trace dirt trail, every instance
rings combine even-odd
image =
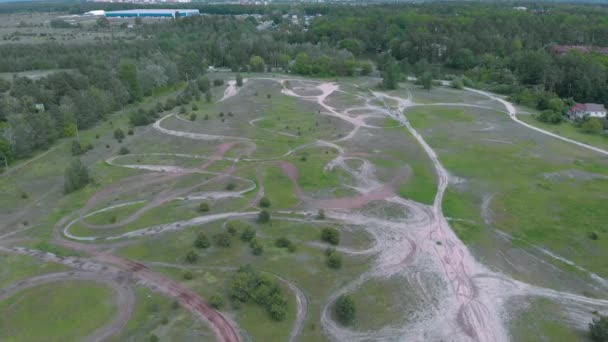
[[[236,80],[230,80],[229,82],[228,80],[228,85],[224,92],[223,97],[218,102],[222,102],[226,100],[231,97],[235,96],[239,91],[241,87],[236,86]],[[247,79],[243,79],[243,85],[249,80]]]

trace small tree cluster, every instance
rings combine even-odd
[[[271,215],[269,211],[265,209],[264,209],[260,211],[257,218],[257,222],[261,224],[267,223],[270,221],[271,217]]]
[[[321,234],[321,240],[331,244],[334,245],[338,245],[340,241],[340,233],[337,229],[328,227],[322,229]]]
[[[209,204],[206,202],[201,202],[199,205],[198,211],[201,212],[209,212],[210,210]]]
[[[186,254],[185,259],[185,261],[188,263],[193,264],[197,262],[198,262],[199,258],[200,258],[198,254],[194,251],[190,251]]]
[[[256,232],[252,227],[248,226],[241,232],[241,233],[240,237],[242,241],[248,242],[253,240],[255,238]]]
[[[254,255],[258,256],[263,254],[264,250],[263,246],[261,244],[257,239],[253,238],[250,242],[249,245],[251,249],[253,255]]]
[[[68,194],[75,191],[80,189],[87,185],[91,180],[89,176],[89,172],[87,167],[82,164],[80,159],[75,158],[77,159],[73,159],[69,167],[65,169],[64,180],[64,193]]]
[[[350,296],[346,295],[341,295],[336,301],[333,306],[333,311],[335,319],[339,322],[344,325],[348,325],[352,323],[355,318],[356,314],[356,309],[355,304],[353,300]]]
[[[271,204],[270,200],[266,197],[265,196],[261,198],[259,202],[260,207],[264,208],[268,208],[272,205]]]
[[[600,316],[592,319],[592,323],[589,324],[590,333],[590,337],[592,341],[597,342],[608,342],[608,316]]]
[[[267,311],[273,320],[280,321],[286,318],[287,302],[286,297],[278,283],[267,276],[263,275],[256,271],[250,266],[246,266],[238,269],[230,280],[228,287],[228,293],[230,298],[237,303],[253,302],[264,307]]]
[[[202,232],[200,232],[197,236],[194,243],[194,247],[201,249],[205,249],[210,247],[210,243],[209,240],[206,235]]]
[[[275,242],[275,246],[279,248],[285,248],[290,252],[294,252],[296,251],[296,247],[294,243],[293,243],[288,239],[284,237],[280,237],[282,238],[278,238]]]
[[[213,236],[213,239],[216,246],[224,248],[227,248],[231,246],[232,242],[229,234],[225,232],[221,232],[223,233],[218,233]]]

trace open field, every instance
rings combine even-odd
[[[532,130],[512,120],[504,103],[477,92],[440,87],[427,91],[409,83],[387,93],[372,87],[379,81],[371,78],[350,78],[334,82],[265,74],[248,74],[242,88],[229,83],[214,89],[215,102],[198,101],[185,115],[165,111],[153,125],[139,127],[120,144],[112,138],[113,127],[128,128],[126,110],[80,136],[95,147],[82,157],[96,182],[70,195],[62,195],[64,169],[71,159],[68,141],[0,176],[0,258],[10,267],[0,269],[0,287],[9,288],[21,281],[69,269],[94,275],[131,300],[117,309],[126,318],[108,332],[112,341],[145,341],[156,335],[160,340],[287,341],[447,340],[464,341],[554,340],[559,336],[582,339],[592,311],[606,312],[608,229],[604,202],[608,191],[608,160],[604,155]],[[99,284],[78,286],[75,279],[27,288],[0,302],[11,335],[36,340],[42,334],[77,340],[106,323],[113,293]],[[273,281],[285,296],[283,319],[273,319],[264,305],[264,287],[242,304],[230,292],[237,269],[248,265]],[[77,300],[94,302],[99,309],[71,319],[91,318],[77,330],[68,331],[43,309],[38,319],[42,328],[32,332],[21,315],[52,294],[46,305],[57,305],[56,312],[69,311],[68,288]],[[332,310],[340,295],[352,296],[357,314],[350,324],[339,323]],[[323,232],[340,232],[334,245],[322,240]],[[23,296],[30,296],[28,307],[12,306]],[[212,76],[232,82],[234,74],[220,73]],[[211,298],[222,298],[223,305],[212,305]],[[117,155],[121,145],[129,149],[127,154]]]

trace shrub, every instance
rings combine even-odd
[[[195,240],[194,245],[196,248],[203,249],[210,247],[210,243],[209,240],[206,235],[202,232],[200,232]]]
[[[71,152],[72,156],[78,156],[84,153],[85,152],[79,142],[73,139],[71,147]]]
[[[581,125],[582,129],[585,133],[594,134],[598,134],[602,132],[603,130],[603,125],[601,121],[597,118],[589,118]]]
[[[248,226],[242,232],[240,238],[244,241],[250,241],[255,238],[256,232],[252,227]]]
[[[271,203],[269,199],[266,197],[262,197],[259,202],[260,207],[265,208],[266,208],[270,207]]]
[[[220,309],[224,306],[224,302],[223,298],[217,295],[214,295],[210,297],[209,302],[210,306],[215,309]]]
[[[352,323],[355,317],[356,313],[355,303],[351,297],[347,295],[342,295],[338,297],[333,307],[333,312],[335,317],[337,321],[344,325],[348,325],[348,324]]]
[[[125,138],[125,134],[123,130],[119,128],[117,128],[114,132],[114,138],[119,141],[123,140]]]
[[[201,202],[199,205],[199,212],[209,212],[210,210],[210,208],[207,202]]]
[[[192,280],[194,277],[192,272],[188,271],[186,271],[185,273],[184,271],[183,278],[185,280]]]
[[[317,219],[324,220],[326,216],[325,217],[325,213],[324,209],[320,209],[318,210]]]
[[[119,151],[120,156],[121,155],[125,155],[130,153],[130,152],[127,148],[123,146]]]
[[[29,196],[27,192],[22,192],[21,194],[21,198],[24,199],[30,198],[29,197]]]
[[[285,248],[290,252],[295,252],[296,248],[296,246],[288,239],[284,237],[280,237],[282,238],[278,238],[275,242],[275,246],[281,248]]]
[[[264,307],[272,319],[279,321],[283,320],[286,315],[287,301],[286,297],[278,283],[254,270],[251,266],[246,266],[238,269],[229,281],[228,290],[229,297],[233,300],[233,306],[238,306],[240,303],[253,302]]]
[[[336,252],[332,252],[327,258],[327,266],[333,269],[340,269],[342,265],[342,259],[341,255]]]
[[[236,186],[234,183],[230,182],[226,185],[225,189],[229,191],[235,190]]]
[[[91,180],[89,176],[88,169],[87,167],[83,165],[79,159],[73,159],[69,167],[65,169],[64,180],[64,193],[68,194],[75,191],[80,189],[87,185]]]
[[[593,231],[588,234],[589,238],[593,240],[598,240],[599,238],[599,237],[598,233]]]
[[[222,86],[224,83],[225,82],[221,79],[214,79],[213,84],[215,86]]]
[[[592,323],[589,324],[590,334],[591,340],[595,342],[604,342],[608,341],[608,316],[601,316],[597,318],[593,318]]]
[[[337,229],[333,228],[323,228],[321,232],[321,240],[322,240],[329,243],[333,245],[338,245],[340,240],[340,233]]]
[[[229,234],[227,233],[218,233],[213,236],[214,243],[219,247],[226,248],[227,248],[231,246],[231,239]]]
[[[190,251],[186,254],[185,259],[185,261],[192,264],[198,262],[199,258],[199,256],[196,252],[192,251]]]
[[[195,121],[197,117],[198,116],[194,113],[191,113],[189,117],[190,121]]]
[[[269,211],[265,209],[264,209],[260,211],[257,218],[257,222],[260,223],[267,223],[270,221],[271,215]]]
[[[258,240],[254,238],[250,242],[250,247],[252,251],[253,254],[257,256],[263,254],[264,250],[263,246],[260,244]]]
[[[237,230],[235,226],[231,223],[229,223],[226,225],[226,229],[227,233],[231,235],[232,236],[236,236],[237,234]]]

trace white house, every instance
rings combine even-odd
[[[568,115],[572,120],[579,119],[584,119],[590,117],[605,118],[607,114],[606,108],[601,104],[586,103],[584,104],[576,104],[568,111]]]

